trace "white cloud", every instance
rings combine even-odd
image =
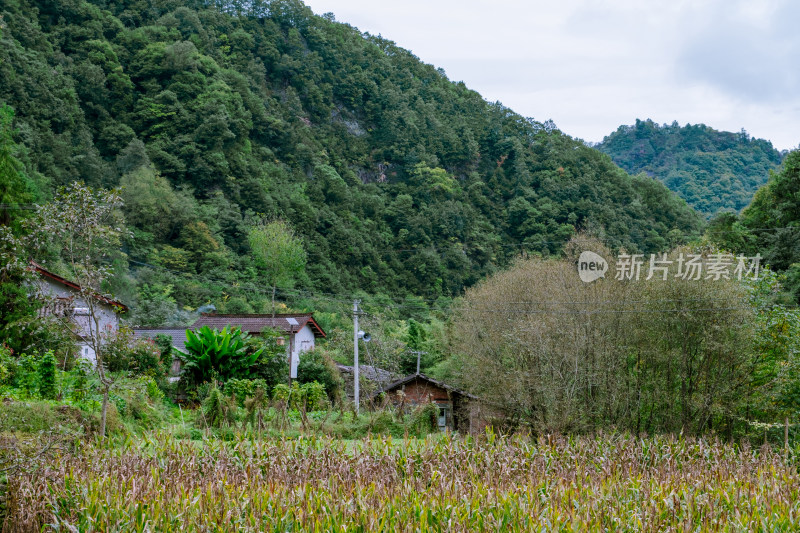
[[[452,80],[461,80],[489,100],[498,100],[521,114],[541,120],[552,118],[565,133],[596,142],[622,124],[632,124],[636,118],[651,118],[659,122],[702,123],[732,132],[744,128],[754,136],[768,138],[780,149],[797,147],[800,142],[800,72],[795,65],[800,54],[800,33],[793,28],[800,15],[800,5],[787,0],[744,1],[740,0],[575,0],[559,2],[498,0],[491,2],[464,0],[381,2],[361,0],[307,0],[307,4],[317,13],[333,12],[338,20],[394,41],[427,62],[444,69]]]

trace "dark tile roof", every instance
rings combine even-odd
[[[165,328],[163,329],[151,329],[135,328],[133,330],[134,338],[137,339],[147,338],[154,339],[159,335],[165,335],[171,337],[172,341],[172,347],[182,352],[186,352],[185,342],[186,340],[186,329]]]
[[[203,314],[190,328],[195,329],[205,326],[218,329],[228,326],[241,328],[243,332],[259,335],[264,328],[272,328],[288,333],[292,331],[296,332],[308,325],[316,337],[326,337],[325,333],[313,318],[312,312],[305,314],[250,314]]]
[[[359,375],[365,379],[383,384],[388,384],[398,379],[399,375],[381,368],[368,365],[359,365]],[[350,375],[354,374],[354,367],[340,364],[336,364],[341,373],[342,372]]]
[[[79,285],[47,270],[36,262],[30,260],[30,267],[32,271],[37,273],[43,277],[48,278],[76,291],[81,291],[84,289]],[[99,301],[118,309],[118,311],[125,313],[129,311],[128,307],[120,302],[109,298],[98,293],[92,292],[93,296]]]
[[[384,387],[383,390],[375,393],[375,397],[382,392],[389,392],[417,379],[428,382],[443,389],[473,399],[478,399],[477,396],[456,388],[452,386],[421,373],[409,375]]]

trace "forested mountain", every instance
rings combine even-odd
[[[611,156],[615,163],[632,174],[643,172],[659,180],[686,200],[688,204],[707,216],[724,209],[740,210],[750,202],[757,188],[766,182],[770,171],[780,164],[782,155],[768,140],[751,138],[746,132],[735,133],[718,131],[702,124],[681,126],[676,123],[660,125],[649,120],[637,120],[634,126],[621,126],[598,145],[598,149]]]
[[[760,254],[772,269],[784,275],[783,281],[786,289],[790,292],[795,303],[800,302],[800,201],[800,150],[795,150],[786,156],[779,170],[771,174],[767,183],[758,189],[751,203],[738,215],[731,213],[722,213],[712,219],[707,227],[706,236],[709,240],[728,250],[737,253],[744,253],[752,256]]]
[[[591,230],[610,245],[645,251],[658,250],[697,230],[700,217],[657,181],[624,173],[607,156],[558,131],[552,123],[534,122],[482,97],[386,39],[363,33],[328,16],[316,16],[299,1],[211,2],[140,0],[5,0],[3,4],[0,49],[0,101],[13,109],[12,150],[39,201],[47,199],[57,187],[79,180],[96,187],[123,187],[125,214],[133,235],[124,248],[132,271],[123,263],[117,291],[136,307],[149,309],[150,323],[164,305],[196,307],[209,301],[229,312],[262,310],[267,297],[242,287],[260,278],[261,266],[253,260],[246,235],[259,216],[286,219],[303,239],[307,254],[306,270],[295,281],[309,291],[345,294],[361,291],[397,296],[452,297],[522,252],[553,254],[579,229]]]

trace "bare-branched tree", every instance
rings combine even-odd
[[[100,433],[105,434],[110,389],[113,383],[104,365],[103,350],[104,338],[109,334],[103,327],[103,319],[109,308],[114,306],[112,295],[105,293],[107,283],[112,273],[111,259],[119,253],[121,241],[126,232],[120,209],[122,202],[117,191],[90,188],[78,182],[60,190],[53,201],[40,207],[31,222],[33,249],[56,252],[68,275],[78,286],[78,295],[87,312],[76,325],[76,332],[91,349],[94,355],[94,365],[103,388]]]

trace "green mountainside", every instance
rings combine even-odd
[[[780,168],[771,174],[767,183],[757,190],[751,203],[740,213],[720,213],[709,221],[705,234],[708,240],[729,251],[754,256],[758,253],[767,265],[780,274],[784,288],[791,294],[793,304],[800,302],[800,202],[800,150],[794,150],[786,155]]]
[[[782,156],[769,141],[751,138],[746,132],[735,133],[718,131],[702,124],[681,126],[676,123],[660,125],[649,120],[637,120],[634,126],[621,126],[596,147],[610,156],[616,164],[632,174],[643,172],[659,180],[686,200],[689,205],[708,216],[720,210],[740,210],[749,204],[757,188],[766,182],[770,171],[780,164]]]
[[[560,132],[552,123],[534,122],[482,97],[386,39],[365,34],[328,16],[315,16],[301,1],[201,2],[142,0],[5,0],[0,8],[0,103],[12,107],[14,153],[40,202],[49,198],[57,187],[79,180],[96,187],[122,187],[127,220],[132,230],[116,293],[141,311],[139,322],[156,324],[165,321],[164,306],[195,308],[211,301],[223,312],[263,311],[269,297],[247,288],[261,278],[261,266],[251,258],[247,231],[260,216],[286,219],[303,240],[307,255],[306,269],[293,282],[302,290],[340,294],[366,293],[393,296],[452,297],[522,253],[555,254],[575,231],[590,230],[611,245],[645,252],[659,250],[697,231],[701,222],[696,213],[655,179],[625,174],[607,156]]]

